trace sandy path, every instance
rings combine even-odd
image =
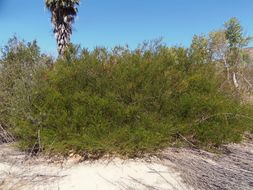
[[[146,189],[159,190],[167,190],[192,189],[187,185],[185,185],[172,163],[167,162],[165,166],[159,159],[153,158],[149,161],[139,160],[126,160],[124,161],[119,159],[103,160],[92,162],[75,163],[75,159],[69,159],[68,161],[61,164],[49,164],[47,161],[40,158],[34,159],[30,158],[28,159],[24,154],[19,152],[9,145],[0,145],[0,188],[7,190],[12,189],[25,190],[29,189],[44,190],[113,190],[142,190]]]

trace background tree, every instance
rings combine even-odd
[[[78,10],[76,6],[79,5],[80,0],[45,0],[46,7],[50,10],[52,17],[51,16],[51,21],[54,26],[54,30],[53,31],[57,40],[58,50],[59,55],[63,54],[66,47],[70,42],[70,37],[72,33],[72,25],[73,23]]]
[[[208,36],[204,35],[194,35],[191,45],[189,49],[189,54],[193,62],[198,64],[205,63],[215,63],[218,71],[225,73],[225,77],[226,81],[230,83],[237,89],[242,90],[246,86],[252,88],[251,82],[244,76],[244,72],[247,65],[246,63],[252,63],[250,57],[245,49],[246,46],[248,45],[252,38],[248,36],[244,35],[242,26],[237,18],[231,18],[230,20],[224,23],[224,27],[221,29],[216,31],[210,32]]]
[[[210,53],[211,51],[212,56],[212,60],[214,60],[217,64],[218,67],[221,67],[221,70],[224,71],[222,68],[224,68],[226,73],[226,77],[229,82],[230,78],[230,69],[228,61],[228,41],[226,38],[225,30],[217,30],[219,31],[214,31],[209,33]]]
[[[240,66],[243,62],[243,55],[244,53],[243,48],[247,46],[252,38],[243,34],[243,28],[240,23],[238,19],[234,17],[235,18],[232,18],[224,24],[225,30],[225,35],[228,43],[227,58],[227,62],[229,65],[231,72],[231,77],[233,81],[234,86],[237,88],[239,87],[238,77],[237,76],[239,72],[239,68]]]
[[[209,63],[211,60],[211,54],[209,44],[209,39],[204,35],[199,35],[201,36],[195,35],[193,38],[189,51],[191,58],[194,62],[199,64],[202,63]]]
[[[240,83],[247,82],[245,83],[250,84],[247,79],[243,76],[242,72],[246,62],[247,62],[245,58],[247,58],[245,48],[249,43],[252,37],[245,36],[243,32],[243,28],[237,18],[231,18],[230,20],[224,23],[224,28],[220,30],[209,33],[209,45],[210,51],[212,58],[212,60],[216,62],[218,67],[222,66],[221,70],[225,72],[227,81],[231,82],[237,89],[241,87]]]

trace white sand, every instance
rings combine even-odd
[[[124,161],[116,159],[111,162],[107,164],[106,162],[99,162],[87,164],[80,164],[64,172],[68,176],[60,181],[59,184],[60,189],[65,190],[73,189],[80,190],[85,188],[93,190],[97,189],[102,190],[106,189],[110,190],[127,189],[160,189],[158,190],[167,189],[187,189],[182,183],[180,177],[174,170],[164,166],[160,164],[149,163],[142,161],[134,161],[132,160]]]
[[[120,159],[106,160],[101,160],[94,162],[86,162],[75,164],[69,160],[63,166],[54,164],[49,164],[45,161],[24,161],[20,154],[14,154],[11,156],[5,155],[5,148],[0,151],[0,156],[8,158],[9,159],[0,159],[0,189],[9,190],[70,190],[142,190],[146,189],[161,190],[185,190],[192,189],[185,185],[177,172],[173,168],[173,164],[167,162],[165,167],[157,158],[147,162],[143,160],[128,160],[124,161]],[[8,155],[10,152],[8,147]],[[16,156],[18,159],[14,160]]]

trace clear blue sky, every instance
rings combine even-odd
[[[119,45],[129,44],[131,48],[135,48],[141,41],[163,37],[165,42],[169,45],[179,45],[188,46],[194,34],[208,33],[210,31],[220,28],[225,21],[234,16],[240,19],[246,33],[253,36],[253,0],[81,0],[78,16],[74,28],[74,32],[72,37],[72,41],[79,44],[83,47],[87,47],[91,49],[97,46],[104,46],[109,48],[115,45]],[[44,6],[44,0],[0,0],[0,46],[3,46],[14,33],[20,38],[29,41],[36,39],[44,52],[56,55],[56,45],[54,37],[52,33],[52,27],[50,23],[50,15]]]

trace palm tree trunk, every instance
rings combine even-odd
[[[57,42],[58,50],[59,55],[62,56],[64,52],[65,49],[70,42],[70,37],[72,33],[71,25],[71,21],[68,20],[68,16],[65,16],[63,12],[61,10],[57,9],[54,12],[53,10],[52,18],[52,22],[54,25],[54,29],[55,37]]]

